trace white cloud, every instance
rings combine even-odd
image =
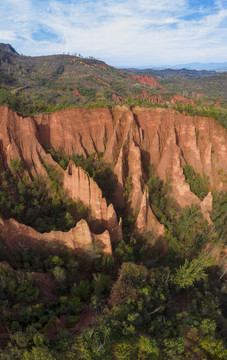
[[[7,30],[0,30],[0,37],[1,41],[8,41],[6,42],[16,40],[16,35],[13,31]]]
[[[18,52],[22,52],[29,55],[36,55],[66,52],[79,52],[85,55],[90,55],[98,57],[114,65],[132,65],[172,64],[181,62],[198,61],[208,62],[213,61],[226,61],[227,40],[227,29],[222,25],[227,13],[227,1],[216,0],[219,9],[212,12],[207,8],[201,10],[189,7],[188,0],[160,0],[155,2],[150,0],[102,0],[76,0],[67,1],[47,0],[2,0],[0,6],[0,41],[11,42]],[[194,17],[194,13],[201,11],[200,17]],[[190,21],[185,17],[190,15]],[[48,40],[48,30],[51,34]]]

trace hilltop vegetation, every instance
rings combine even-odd
[[[23,113],[36,112],[48,110],[49,105],[51,108],[73,106],[95,104],[105,105],[114,103],[112,97],[114,93],[123,98],[135,98],[147,87],[137,82],[126,74],[110,66],[99,60],[70,55],[57,55],[41,57],[29,57],[17,54],[7,49],[0,47],[0,84],[20,101],[24,106]],[[0,102],[3,103],[1,98]]]
[[[0,44],[0,104],[7,104],[13,109],[26,115],[33,113],[48,112],[69,107],[80,106],[94,107],[111,106],[117,103],[163,106],[173,107],[177,102],[184,103],[184,99],[170,101],[172,96],[176,94],[186,97],[186,105],[188,102],[187,98],[194,99],[194,104],[197,112],[204,114],[204,109],[212,107],[212,111],[215,112],[215,106],[221,106],[220,112],[226,105],[227,97],[227,73],[199,72],[190,76],[191,70],[180,72],[168,78],[160,78],[155,86],[135,78],[131,77],[131,71],[124,72],[108,65],[101,61],[91,57],[87,58],[76,55],[60,55],[33,57],[19,55],[10,45]],[[135,74],[161,76],[159,72],[147,70],[136,70]]]
[[[169,93],[177,93],[187,97],[193,98],[197,98],[201,100],[205,103],[210,101],[210,103],[216,99],[222,104],[226,105],[227,97],[227,72],[220,73],[213,71],[207,71],[205,70],[201,71],[184,69],[178,70],[171,69],[159,70],[153,70],[147,69],[143,70],[133,69],[123,69],[127,74],[133,73],[144,76],[145,75],[151,75],[157,77],[160,84],[166,88]]]

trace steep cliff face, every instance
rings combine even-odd
[[[201,202],[196,195],[192,193],[183,173],[183,168],[186,163],[190,165],[203,176],[209,176],[210,185],[215,187],[219,190],[227,190],[226,176],[227,160],[227,135],[225,130],[211,118],[203,117],[190,117],[172,110],[160,109],[148,109],[137,107],[132,110],[126,107],[117,106],[110,111],[109,109],[73,109],[48,115],[35,117],[34,119],[38,126],[38,132],[40,139],[46,139],[43,123],[49,131],[48,145],[56,148],[60,147],[70,154],[74,152],[87,153],[99,151],[104,153],[104,159],[115,165],[114,171],[118,178],[118,184],[114,199],[114,205],[118,206],[121,202],[126,180],[128,176],[133,184],[130,195],[130,208],[135,217],[139,214],[145,189],[144,184],[145,177],[142,164],[144,160],[153,165],[158,176],[165,182],[172,177],[172,194],[181,207],[194,204],[201,207]],[[204,214],[208,218],[208,211],[202,206]],[[160,223],[156,232],[160,233]]]
[[[196,117],[187,116],[171,110],[157,109],[152,109],[148,111],[143,111],[139,108],[134,110],[138,124],[141,128],[143,132],[143,140],[141,146],[150,156],[150,160],[154,165],[159,176],[166,182],[168,176],[172,176],[174,180],[172,184],[180,196],[181,188],[179,182],[184,188],[184,192],[188,192],[185,186],[185,180],[182,171],[182,167],[187,163],[203,176],[205,174],[210,177],[210,184],[215,186],[218,190],[227,190],[226,180],[227,152],[227,132],[211,118],[195,116]]]
[[[147,75],[142,75],[130,74],[131,77],[136,80],[143,84],[153,86],[151,87],[156,87],[160,88],[165,89],[162,85],[158,83],[158,82],[154,77]]]
[[[96,109],[75,108],[50,114],[40,115],[33,117],[37,130],[39,143],[46,148],[51,147],[63,149],[67,154],[79,153],[87,154],[93,152],[103,152],[106,160],[117,164],[122,148],[126,146],[131,135],[139,147],[140,152],[145,153],[149,160],[155,167],[159,176],[166,181],[173,171],[174,165],[178,157],[180,167],[187,163],[193,166],[196,171],[203,175],[204,173],[210,177],[210,183],[219,189],[227,189],[221,169],[225,170],[227,161],[227,148],[226,144],[227,132],[212,118],[196,116],[191,117],[172,110],[158,108],[150,109],[136,107],[132,110],[125,106],[117,106],[111,110],[106,108]]]
[[[34,121],[37,125],[38,138],[41,145],[46,148],[54,147],[63,149],[66,153],[70,154],[77,153],[86,155],[86,154],[98,151],[103,152],[105,151],[106,139],[109,139],[114,130],[114,126],[111,111],[105,108],[99,109],[92,109],[78,108],[76,109],[71,109],[57,112],[50,114],[44,114],[33,117]]]
[[[1,151],[0,158],[0,170],[10,167],[10,162],[16,157],[25,163],[28,176],[33,177],[37,175],[47,175],[44,163],[54,165],[63,175],[63,185],[68,196],[76,200],[82,201],[91,211],[91,218],[90,225],[97,235],[106,231],[105,238],[110,235],[113,242],[122,238],[121,224],[119,224],[117,218],[113,205],[107,206],[106,200],[102,196],[102,192],[94,181],[81,169],[77,168],[71,163],[66,171],[59,166],[45,150],[39,141],[40,137],[37,131],[37,126],[32,117],[21,117],[3,105],[0,109],[0,124],[1,128],[0,139],[0,147]],[[47,128],[45,128],[46,132],[42,132],[44,142],[48,133]],[[67,136],[63,139],[67,142]],[[68,128],[66,134],[70,133]],[[48,147],[49,144],[44,143]],[[40,130],[43,130],[42,125]],[[95,149],[91,147],[92,151]],[[69,232],[67,237],[69,237]]]
[[[15,113],[6,106],[0,106],[0,133],[1,155],[1,160],[0,165],[5,168],[9,167],[10,163],[14,157],[22,160],[26,165],[26,167],[29,173],[34,175],[37,174],[45,175],[46,173],[40,161],[40,157],[44,158],[48,157],[42,147],[37,140],[37,136],[36,125],[31,117],[24,118]]]
[[[205,172],[210,178],[210,183],[220,189],[226,188],[222,169],[226,169],[226,131],[211,118],[195,117],[186,116],[175,111],[162,109],[147,109],[135,108],[133,112],[125,107],[115,107],[111,113],[109,109],[73,109],[36,117],[34,119],[38,126],[37,130],[41,144],[46,147],[59,147],[70,154],[75,152],[82,153],[90,153],[96,151],[104,152],[105,159],[116,164],[122,155],[122,148],[127,145],[130,134],[135,138],[141,151],[146,154],[150,161],[155,167],[159,176],[166,181],[169,176],[174,174],[176,178],[181,177],[184,184],[184,178],[181,172],[177,173],[185,163],[190,163],[202,176]]]
[[[97,233],[101,233],[107,229],[111,236],[112,241],[119,240],[123,237],[122,236],[121,224],[118,222],[116,213],[112,204],[108,206],[106,200],[102,195],[102,191],[101,190],[93,179],[82,169],[78,167],[71,161],[70,162],[67,169],[64,173],[64,181],[63,185],[69,197],[76,200],[80,200],[87,207],[91,210],[91,216],[93,220],[90,224],[91,228]]]
[[[92,220],[90,226],[97,239],[104,233],[106,239],[110,237],[112,241],[120,240],[122,236],[121,224],[118,220],[115,209],[126,202],[128,213],[134,218],[135,228],[140,232],[153,231],[158,235],[163,235],[164,227],[157,221],[150,207],[148,191],[146,185],[147,178],[146,167],[151,163],[156,174],[165,182],[171,178],[172,195],[181,207],[194,204],[199,206],[209,222],[209,212],[212,207],[212,197],[210,193],[203,202],[191,191],[183,172],[183,167],[187,164],[191,165],[199,174],[209,176],[210,185],[215,187],[219,190],[227,190],[226,174],[227,164],[227,132],[211,118],[199,117],[190,117],[172,110],[136,107],[131,109],[125,106],[117,106],[111,109],[103,108],[97,109],[74,108],[50,114],[45,114],[23,118],[3,105],[0,109],[0,169],[8,167],[12,159],[16,157],[25,162],[30,176],[37,174],[46,174],[43,162],[57,166],[59,171],[63,172],[63,185],[69,197],[81,201],[90,208]],[[103,159],[112,164],[113,170],[117,177],[118,181],[111,204],[107,206],[106,200],[98,186],[82,169],[77,167],[71,162],[65,171],[45,152],[47,148],[59,149],[70,155],[77,153],[87,155],[94,152],[103,152]]]

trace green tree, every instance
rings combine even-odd
[[[61,285],[63,285],[65,283],[66,277],[66,273],[65,269],[59,266],[56,266],[52,271],[52,272],[54,276],[56,281]]]
[[[189,262],[186,258],[184,265],[183,265],[178,269],[177,270],[173,277],[173,283],[177,285],[182,288],[188,287],[193,285],[194,282],[203,279],[205,279],[207,276],[205,272],[206,268],[207,268],[213,265],[213,259],[208,259],[203,255],[198,258],[199,259],[194,259]]]
[[[133,360],[137,358],[137,347],[135,343],[123,342],[120,343],[115,345],[114,348],[114,354],[117,360]]]
[[[139,347],[138,360],[148,360],[152,359],[153,360],[157,360],[161,359],[160,354],[160,350],[155,340],[147,337],[141,336],[140,336],[138,345]]]
[[[196,195],[198,196],[200,200],[203,200],[207,195],[209,191],[210,187],[209,181],[209,177],[208,177],[204,175],[204,177],[203,179],[199,173],[195,173],[192,167],[188,164],[186,164],[183,169],[187,184],[188,183],[189,183],[191,191]]]
[[[33,347],[31,351],[26,351],[24,352],[22,360],[57,360],[55,356],[53,356],[50,350],[45,346],[36,346],[38,347]]]

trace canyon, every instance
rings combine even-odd
[[[41,234],[30,227],[19,223],[13,219],[0,219],[0,233],[8,245],[32,247],[47,242],[55,242],[73,249],[86,249],[98,243],[104,253],[112,255],[112,244],[122,239],[122,221],[115,210],[122,206],[125,199],[126,182],[130,183],[127,196],[127,214],[134,218],[133,231],[143,234],[152,232],[156,238],[162,238],[165,228],[157,219],[151,209],[147,185],[148,178],[147,169],[152,166],[154,173],[165,183],[171,183],[171,194],[180,208],[193,205],[198,206],[210,225],[211,224],[210,213],[212,209],[212,195],[210,191],[202,202],[191,190],[182,170],[187,163],[195,172],[209,177],[210,190],[227,191],[227,131],[212,118],[197,116],[193,117],[170,109],[121,106],[109,108],[73,108],[50,113],[24,117],[13,111],[7,106],[0,106],[0,171],[10,168],[11,161],[17,158],[25,164],[26,174],[31,179],[38,175],[47,176],[46,164],[53,166],[62,174],[62,185],[68,197],[80,201],[90,209],[90,223],[83,219],[67,232],[53,231]],[[118,180],[110,205],[103,196],[102,191],[94,180],[82,169],[70,161],[65,171],[46,150],[51,148],[59,149],[68,155],[79,154],[85,157],[92,153],[101,154],[104,161],[110,164],[114,175]]]

